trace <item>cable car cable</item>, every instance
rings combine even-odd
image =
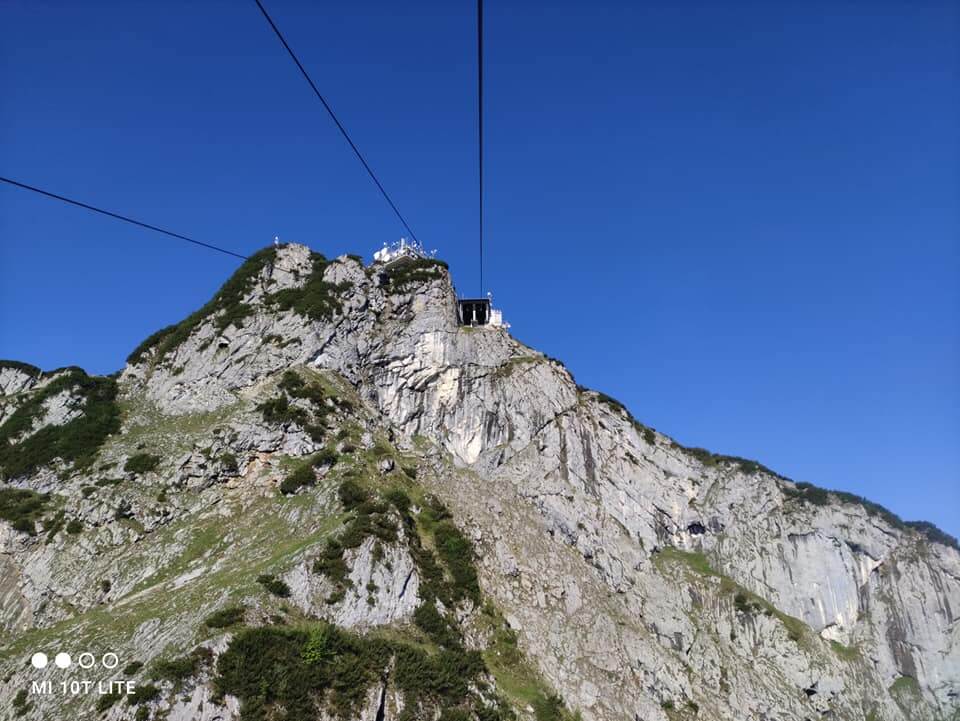
[[[347,131],[321,93],[265,8],[260,0],[255,0],[258,7],[284,47],[326,110],[381,193],[414,241],[418,239],[403,216],[349,135]]]
[[[172,237],[212,250],[245,260],[249,257],[230,250],[200,241],[178,233],[171,231],[104,209],[45,190],[15,180],[0,176],[0,181],[19,188],[43,195],[47,197],[125,222]]]
[[[483,297],[484,290],[483,279],[483,222],[484,218],[483,197],[483,0],[477,0],[477,13],[478,17],[477,26],[478,34],[477,39],[478,61],[478,130],[479,202],[479,261],[480,297]]]

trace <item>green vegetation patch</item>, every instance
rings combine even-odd
[[[546,684],[524,656],[519,647],[516,633],[490,602],[484,604],[477,621],[486,632],[489,640],[482,654],[486,665],[496,680],[497,689],[517,707],[533,707],[537,721],[572,721],[579,717],[567,709],[560,698]]]
[[[806,482],[797,482],[792,486],[784,484],[780,488],[788,499],[806,503],[816,506],[826,506],[832,501],[861,506],[869,516],[880,518],[892,527],[904,531],[909,529],[915,531],[928,540],[960,550],[957,539],[943,531],[933,524],[925,521],[915,521],[905,522],[896,514],[879,504],[853,493],[825,489]]]
[[[496,369],[495,373],[495,377],[502,378],[508,377],[521,367],[527,365],[536,363],[543,360],[541,356],[535,355],[522,356],[512,357]]]
[[[356,510],[369,501],[370,499],[369,493],[353,479],[348,478],[342,482],[338,488],[337,493],[339,500],[347,510]]]
[[[449,610],[465,599],[479,605],[481,595],[474,560],[475,556],[472,544],[451,521],[449,512],[436,498],[426,497],[418,519],[412,512],[413,502],[402,488],[394,487],[375,497],[355,480],[348,478],[338,487],[338,497],[349,514],[343,534],[328,540],[321,555],[314,561],[313,571],[325,575],[335,587],[327,603],[339,602],[353,585],[344,555],[348,549],[357,548],[369,537],[376,538],[375,559],[383,559],[382,543],[394,543],[401,539],[395,519],[398,515],[404,528],[403,538],[418,573],[422,603],[415,611],[414,623],[439,646],[449,648],[461,643],[453,616],[439,613],[438,600]]]
[[[462,643],[462,638],[454,620],[440,613],[434,600],[423,601],[414,611],[414,624],[426,634],[429,639],[439,646],[447,648],[458,648]]]
[[[6,487],[0,487],[0,518],[10,522],[15,530],[32,535],[35,535],[35,525],[42,517],[50,500],[49,495],[37,493],[31,490]]]
[[[692,552],[683,550],[668,546],[663,548],[656,553],[654,557],[654,562],[661,571],[666,563],[675,562],[683,564],[700,575],[707,576],[722,577],[711,565],[706,555],[700,552]]]
[[[236,455],[230,452],[225,452],[219,457],[219,461],[225,472],[233,474],[239,472],[239,464]]]
[[[334,585],[334,594],[327,599],[330,604],[342,600],[347,588],[353,586],[344,557],[345,550],[359,547],[367,537],[374,537],[383,542],[395,542],[399,538],[396,522],[390,517],[388,505],[381,501],[372,500],[366,490],[350,479],[346,479],[338,488],[338,495],[345,508],[354,513],[347,521],[345,529],[338,537],[328,539],[321,555],[314,562],[312,571],[325,575]]]
[[[671,446],[695,458],[706,467],[732,467],[746,474],[751,475],[762,472],[784,480],[788,479],[756,461],[736,456],[716,454],[704,448],[684,446],[670,439]],[[596,394],[597,400],[618,412],[626,416],[647,444],[652,445],[656,443],[656,435],[655,431],[637,420],[622,402],[604,393],[596,391],[590,391]],[[578,385],[578,390],[584,392],[588,390]]]
[[[923,702],[923,697],[918,683],[916,679],[910,676],[901,676],[894,681],[889,688],[889,694],[904,713],[907,718],[913,718],[915,711]]]
[[[288,370],[283,375],[277,386],[281,394],[260,404],[257,408],[266,422],[279,425],[298,424],[317,443],[323,442],[329,429],[327,418],[336,411],[349,412],[353,407],[349,401],[327,391],[318,381],[308,382],[295,371]],[[307,401],[307,408],[291,402],[291,398]]]
[[[623,403],[617,399],[612,397],[605,393],[598,391],[589,391],[595,394],[598,401],[606,405],[622,415],[626,416],[635,429],[643,438],[646,443],[650,445],[654,445],[656,441],[656,434],[654,430],[637,420]],[[589,390],[578,385],[578,391],[584,392]]]
[[[101,713],[105,712],[124,697],[123,694],[117,691],[113,691],[102,695],[98,699],[96,705],[96,710]]]
[[[160,695],[160,689],[156,686],[152,684],[141,684],[136,687],[132,694],[128,695],[128,703],[133,706],[150,702],[157,699]]]
[[[448,520],[438,524],[434,530],[434,539],[437,551],[449,570],[452,577],[453,600],[468,598],[476,603],[480,601],[480,592],[476,570],[474,564],[474,553],[472,545],[463,535],[458,528]]]
[[[808,634],[809,629],[804,622],[783,612],[761,597],[741,587],[729,578],[723,577],[722,589],[728,593],[734,592],[734,605],[738,612],[746,616],[753,615],[757,613],[776,618],[784,627],[790,640],[800,644]]]
[[[73,463],[76,468],[89,465],[108,436],[120,429],[120,412],[116,401],[117,385],[114,378],[89,376],[80,368],[70,368],[28,398],[0,427],[0,475],[8,479],[27,475],[57,458]],[[44,402],[48,399],[68,389],[82,406],[80,415],[61,425],[47,425],[32,433],[35,422],[42,420]],[[31,433],[21,440],[15,440],[26,433]]]
[[[45,539],[47,543],[51,542],[56,536],[66,523],[66,514],[64,510],[60,509],[55,513],[53,517],[43,520],[43,530],[46,534]],[[67,529],[69,532],[76,527],[71,523]],[[82,524],[79,529],[72,532],[79,533],[82,528]]]
[[[291,310],[302,316],[315,320],[327,320],[342,309],[342,295],[353,286],[347,281],[336,284],[325,281],[323,277],[325,269],[330,264],[322,254],[311,252],[312,270],[303,286],[295,288],[287,288],[267,296],[266,301],[282,311]]]
[[[387,280],[390,288],[399,291],[405,290],[412,286],[443,277],[444,273],[449,267],[446,263],[438,259],[417,258],[419,259],[404,260],[393,264],[384,270],[383,274]]]
[[[226,608],[219,610],[206,617],[203,623],[209,628],[225,628],[242,622],[246,611],[245,606],[231,606]]]
[[[593,391],[596,395],[598,401],[608,406],[617,412],[633,417],[632,415],[625,405],[617,399],[605,393],[598,391]]]
[[[720,454],[716,454],[706,449],[697,447],[687,447],[671,440],[671,446],[695,458],[706,467],[732,467],[748,475],[752,475],[761,472],[781,479],[788,480],[783,476],[754,460],[739,457]]]
[[[409,551],[417,567],[421,582],[420,592],[426,604],[438,599],[449,608],[466,599],[479,603],[480,595],[474,563],[475,554],[472,545],[453,524],[449,510],[436,498],[429,495],[424,498],[419,516],[415,518],[411,510],[412,502],[402,489],[394,489],[389,495],[390,502],[397,510],[403,521]],[[425,544],[424,539],[434,547],[436,554]]]
[[[960,545],[957,538],[945,532],[932,523],[925,521],[906,521],[904,525],[916,531],[925,537],[930,541],[951,547],[960,552]]]
[[[459,714],[473,712],[485,721],[496,721],[509,718],[509,711],[496,700],[487,708],[473,688],[483,685],[484,663],[480,654],[462,649],[445,649],[430,653],[413,643],[371,635],[361,636],[322,622],[295,629],[273,626],[247,630],[239,633],[218,661],[215,687],[218,694],[231,694],[240,699],[243,721],[255,721],[276,718],[282,709],[284,718],[320,719],[325,708],[339,718],[356,717],[372,686],[385,680],[398,689],[404,697],[403,719],[432,718],[439,712],[440,718],[468,718]]]
[[[919,695],[920,691],[918,682],[913,677],[907,676],[901,676],[894,681],[889,690],[892,693],[898,694],[905,693],[915,693]]]
[[[840,657],[846,660],[851,661],[859,660],[861,658],[861,654],[858,648],[854,646],[847,646],[835,640],[830,640],[830,648]]]
[[[156,469],[159,464],[160,460],[159,456],[147,453],[138,453],[128,458],[124,466],[124,471],[139,474],[150,472]]]
[[[177,658],[158,661],[154,664],[151,675],[153,679],[170,681],[177,684],[194,675],[204,666],[211,662],[213,654],[209,648],[198,646],[191,653]]]
[[[275,424],[296,423],[300,425],[305,425],[309,418],[308,412],[304,409],[295,405],[291,405],[289,399],[283,395],[267,400],[258,405],[257,409],[262,415],[265,421]]]
[[[253,312],[253,308],[241,300],[252,290],[263,270],[275,261],[276,248],[267,247],[249,257],[218,291],[209,302],[180,322],[161,329],[144,340],[126,359],[129,364],[136,365],[146,360],[148,352],[153,351],[153,362],[158,363],[166,356],[177,348],[208,318],[214,317],[217,328],[222,330],[232,325],[242,326],[243,320]]]
[[[335,407],[347,411],[352,410],[352,403],[332,393],[328,393],[320,383],[315,381],[309,382],[295,371],[286,370],[277,386],[291,397],[308,400],[317,412],[328,413]]]
[[[42,370],[34,365],[14,360],[0,359],[0,369],[6,368],[20,371],[32,376],[38,376],[42,375]]]
[[[83,528],[83,524],[77,519],[71,519],[66,525],[65,529],[68,534],[72,535],[76,535],[82,532]]]
[[[324,450],[308,458],[294,467],[281,483],[279,489],[282,494],[287,495],[295,493],[301,488],[315,485],[317,480],[315,469],[325,466],[331,467],[337,463],[338,456],[335,452],[329,449]]]
[[[703,577],[712,577],[720,579],[720,589],[721,593],[733,596],[734,607],[739,614],[749,616],[759,613],[778,619],[784,627],[790,640],[799,643],[808,635],[808,627],[800,620],[781,611],[766,600],[741,586],[737,582],[713,568],[704,553],[685,551],[671,547],[666,547],[654,553],[653,560],[656,567],[663,573],[670,564],[681,564],[696,574]]]
[[[297,492],[300,488],[312,486],[316,484],[316,475],[312,463],[307,462],[299,465],[283,479],[279,487],[280,492],[285,495],[289,495]]]
[[[566,709],[561,698],[555,694],[549,694],[536,698],[532,703],[537,721],[560,721],[571,718],[571,714]]]
[[[283,598],[289,597],[291,593],[289,586],[282,580],[271,574],[263,574],[258,576],[257,580],[267,591],[276,596]]]

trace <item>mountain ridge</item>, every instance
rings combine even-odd
[[[199,311],[143,341],[115,380],[123,427],[105,440],[88,466],[47,465],[17,481],[18,488],[59,498],[42,540],[21,530],[42,517],[34,505],[17,531],[0,525],[6,581],[0,588],[0,620],[8,629],[68,627],[102,602],[113,608],[178,581],[187,589],[204,577],[166,579],[191,545],[156,540],[178,523],[185,538],[193,536],[206,509],[248,504],[273,519],[270,502],[310,504],[317,528],[274,564],[301,622],[325,618],[336,629],[420,628],[410,606],[397,594],[431,573],[398,538],[435,543],[428,494],[437,496],[468,545],[495,627],[511,632],[545,684],[528,710],[512,696],[503,707],[518,715],[579,712],[589,719],[693,718],[699,709],[718,718],[800,718],[807,714],[899,720],[923,708],[927,718],[956,718],[960,664],[954,608],[960,607],[960,556],[948,535],[923,523],[916,529],[865,499],[792,482],[751,461],[684,447],[634,419],[622,403],[578,386],[563,365],[514,340],[504,329],[458,327],[453,287],[444,264],[425,261],[391,272],[345,255],[331,261],[301,245],[261,250]],[[57,564],[45,542],[80,567],[101,567],[85,552],[64,545],[70,536],[93,537],[114,557],[110,590],[90,588]],[[482,618],[477,600],[437,603],[431,629],[450,624],[496,669],[496,655],[469,631]],[[18,400],[44,388],[26,369],[0,364],[0,433],[23,406]],[[216,703],[212,660],[186,681],[194,694],[227,718],[251,713],[252,697],[225,695],[227,706]],[[414,703],[411,689],[384,682],[378,701],[356,713],[394,718]],[[328,545],[334,506],[365,520],[352,532],[360,543],[341,552]],[[342,474],[353,474],[378,510],[366,514],[330,498]],[[386,544],[405,580],[382,570],[369,535],[381,523],[409,529]],[[118,558],[139,558],[138,543],[161,555],[154,570],[161,578],[113,570]],[[131,713],[183,714],[169,695],[174,683]],[[447,709],[477,715],[488,699],[472,691]],[[398,485],[417,498],[410,518],[387,498]],[[157,469],[119,472],[136,454],[157,456]],[[270,599],[253,601],[248,578],[234,592],[247,608],[264,609]],[[228,633],[206,647],[218,659],[243,632]],[[335,555],[318,566],[355,583],[329,588],[332,577],[309,569],[328,552]],[[743,665],[758,653],[775,673],[763,677]],[[69,585],[87,588],[72,611],[61,602]],[[95,501],[102,489],[117,489],[126,503]],[[378,588],[370,605],[358,590],[364,578]],[[277,527],[299,538],[284,509]],[[492,673],[492,685],[502,697],[511,684]],[[39,429],[59,426],[47,406]],[[149,513],[137,505],[160,486]],[[230,551],[219,564],[246,568]],[[200,566],[219,563],[213,555],[192,559]],[[168,629],[168,646],[188,643]],[[86,530],[69,534],[67,516]],[[279,648],[302,642],[269,637]],[[68,397],[58,407],[75,408],[80,401]],[[125,719],[118,704],[106,712]]]
[[[182,342],[192,329],[205,317],[230,308],[217,323],[220,328],[243,318],[250,309],[238,299],[249,287],[249,283],[273,257],[276,248],[268,246],[251,255],[203,307],[183,320],[160,329],[143,340],[126,358],[127,365],[136,365],[142,362],[146,353],[158,346],[169,345],[171,340]],[[890,525],[912,527],[932,541],[958,549],[958,539],[926,520],[905,521],[892,511],[859,495],[836,489],[823,488],[807,482],[798,482],[752,459],[718,453],[696,446],[685,446],[670,438],[671,444],[697,457],[707,465],[719,463],[739,464],[744,471],[760,470],[770,475],[795,484],[801,495],[807,494],[813,503],[822,502],[823,494],[830,494],[838,499],[872,508],[872,513],[884,517]],[[122,373],[123,369],[104,376],[91,375],[78,366],[67,366],[45,371],[36,366],[22,361],[0,359],[0,368],[18,369],[30,375],[49,378],[66,371],[78,371],[92,378],[109,378]],[[603,392],[577,385],[578,390],[595,393],[600,401],[619,409],[641,428],[655,430],[636,419],[628,407],[617,399]],[[316,262],[314,272],[321,276],[330,261],[320,254],[310,250],[312,260]],[[360,256],[346,253],[340,258],[347,258],[363,264]],[[446,263],[438,260],[427,264],[446,269]],[[548,359],[563,366],[563,362],[553,358]]]

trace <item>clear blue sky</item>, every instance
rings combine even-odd
[[[565,361],[580,382],[622,399],[638,418],[688,444],[757,459],[791,477],[867,495],[908,519],[925,518],[960,536],[960,249],[958,245],[958,12],[956,2],[522,3],[487,0],[487,280],[519,339]],[[253,1],[145,2],[6,0],[0,8],[0,173],[247,253],[277,235],[331,255],[370,252],[402,234],[398,224],[269,30]],[[267,6],[421,238],[450,262],[459,290],[477,293],[474,5],[470,2],[323,2],[267,0]],[[231,259],[0,186],[0,355],[49,368],[74,363],[98,373],[114,371],[140,339],[200,306],[237,266]]]

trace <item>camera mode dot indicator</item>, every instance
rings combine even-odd
[[[48,663],[48,657],[43,652],[39,652],[34,654],[31,658],[31,663],[34,668],[38,669],[42,669],[46,667]]]
[[[72,662],[70,654],[63,652],[57,654],[54,661],[56,666],[61,669],[65,669],[69,667]]]

